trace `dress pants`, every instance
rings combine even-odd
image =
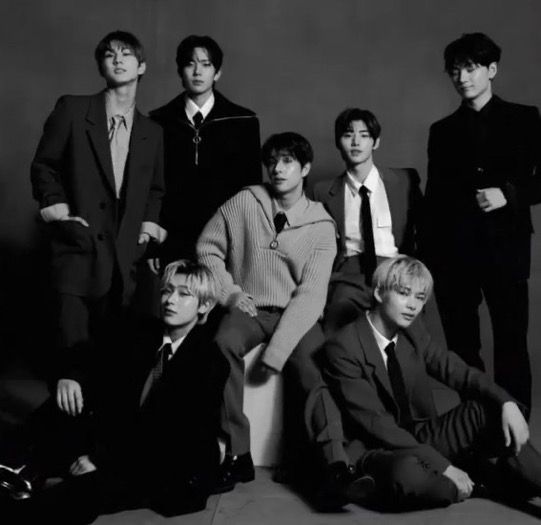
[[[482,268],[476,271],[474,264],[470,270],[462,272],[455,270],[435,272],[434,278],[437,301],[447,342],[448,348],[456,353],[468,364],[484,371],[484,365],[480,355],[481,344],[480,337],[480,323],[478,310],[484,295],[491,318],[494,346],[494,381],[530,410],[531,404],[531,389],[532,379],[527,344],[528,320],[528,285],[526,280],[514,281],[483,275]]]
[[[462,403],[441,416],[416,425],[412,432],[420,443],[428,445],[437,450],[455,466],[467,472],[476,484],[485,484],[490,494],[527,499],[536,495],[541,495],[541,456],[528,441],[516,457],[505,447],[501,423],[501,408],[471,400]],[[376,480],[377,490],[375,504],[394,510],[446,506],[459,500],[458,492],[453,482],[433,467],[423,453],[423,447],[391,451],[378,449],[367,452],[359,461],[359,466]]]
[[[253,318],[237,309],[233,309],[224,315],[217,332],[215,340],[220,350],[228,360],[230,367],[230,375],[225,386],[222,416],[222,429],[228,440],[228,452],[233,455],[241,455],[250,452],[250,435],[249,422],[243,412],[244,366],[243,357],[257,345],[269,340],[281,317],[281,311],[260,309],[257,316]],[[317,350],[324,344],[323,332],[319,324],[315,324],[302,338],[285,364],[284,372],[287,391],[296,390],[295,409],[297,422],[304,432],[302,416],[306,402],[310,397],[311,413],[309,419],[313,427],[312,431],[315,436],[329,428],[341,431],[340,416],[338,409],[326,388],[320,388],[323,383],[320,371],[315,359]],[[344,451],[336,460],[346,460]]]

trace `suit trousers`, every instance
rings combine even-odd
[[[217,332],[215,342],[230,364],[230,374],[225,387],[222,414],[222,429],[228,440],[228,453],[236,456],[250,452],[250,433],[249,422],[243,412],[244,366],[243,357],[260,343],[268,341],[280,320],[281,312],[260,309],[257,316],[253,318],[237,309],[233,309],[224,315]],[[338,429],[341,433],[340,415],[337,407],[326,388],[320,388],[323,383],[320,371],[315,359],[317,350],[324,344],[324,334],[319,324],[315,324],[302,338],[286,362],[284,369],[286,391],[295,390],[295,414],[303,414],[305,405],[309,397],[312,399],[310,420],[313,427],[313,433],[317,435],[329,428]],[[302,416],[295,419],[302,422]],[[341,460],[346,458],[343,451]],[[286,399],[286,406],[291,400]]]
[[[489,312],[492,326],[494,351],[494,381],[530,410],[531,404],[531,391],[532,379],[527,344],[528,320],[528,285],[526,280],[515,281],[498,278],[483,277],[481,269],[466,272],[448,271],[435,272],[434,277],[436,296],[446,338],[449,349],[458,354],[465,362],[482,370],[485,368],[481,356],[480,323],[478,310],[484,296]]]
[[[416,425],[412,432],[420,444],[432,446],[449,460],[451,464],[467,472],[476,485],[484,485],[492,496],[515,496],[524,499],[541,494],[541,456],[529,442],[523,446],[518,456],[514,456],[511,450],[505,447],[501,423],[500,407],[471,400],[462,403],[441,416]],[[395,510],[418,508],[441,507],[459,501],[459,494],[453,482],[432,466],[423,453],[423,447],[391,451],[378,449],[367,452],[359,462],[359,466],[376,480],[377,491],[375,504]]]

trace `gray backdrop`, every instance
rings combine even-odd
[[[30,197],[29,167],[44,121],[60,94],[96,92],[104,86],[93,62],[93,49],[100,38],[113,29],[126,29],[138,35],[146,46],[148,69],[139,89],[138,104],[144,113],[172,98],[181,89],[174,62],[176,44],[189,33],[212,35],[225,51],[224,73],[217,87],[234,101],[256,110],[260,118],[263,138],[276,131],[295,130],[311,139],[316,153],[313,178],[337,175],[342,166],[333,144],[333,119],[343,107],[354,105],[372,109],[383,124],[382,143],[375,160],[381,165],[417,167],[424,181],[426,169],[426,143],[430,123],[454,110],[459,101],[443,71],[442,52],[445,45],[464,32],[485,31],[503,48],[501,68],[495,82],[495,91],[508,100],[541,106],[541,3],[537,0],[129,0],[4,0],[0,6],[0,63],[3,71],[0,89],[0,332],[38,337],[50,310],[45,298],[44,250],[36,220],[36,205]],[[536,357],[541,340],[541,253],[538,236],[534,236],[531,294],[530,352],[534,358],[535,372],[541,370],[541,360]],[[534,210],[534,222],[540,230],[541,214]],[[485,321],[484,342],[490,342]]]

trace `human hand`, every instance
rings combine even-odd
[[[151,238],[150,234],[146,232],[143,232],[139,234],[138,243],[139,245],[148,243],[151,239]]]
[[[72,416],[80,414],[83,408],[83,396],[81,386],[77,381],[70,379],[60,379],[57,384],[56,398],[57,404],[60,410]]]
[[[515,402],[508,401],[502,405],[502,428],[505,440],[505,446],[508,447],[513,446],[513,450],[516,456],[522,447],[529,439],[529,427],[523,415]]]
[[[476,198],[479,206],[484,212],[488,212],[493,211],[502,207],[507,204],[507,200],[503,193],[501,189],[496,187],[491,187],[477,190]]]
[[[258,312],[254,302],[252,298],[248,295],[243,292],[237,292],[232,295],[229,304],[231,308],[237,308],[251,317],[256,317]]]
[[[97,470],[97,467],[93,464],[88,455],[83,455],[73,462],[69,469],[69,473],[73,476],[77,476],[91,472]]]
[[[76,216],[67,215],[58,220],[63,221],[71,221],[80,223],[82,226],[89,227],[89,225],[86,220],[80,217]]]
[[[461,501],[470,497],[474,487],[474,483],[466,472],[463,471],[452,465],[449,465],[443,474],[455,484],[458,490],[459,500]]]
[[[155,258],[151,258],[147,259],[147,264],[151,272],[155,274],[155,275],[159,275],[161,265],[159,257],[153,257]]]

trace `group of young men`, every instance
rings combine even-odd
[[[146,66],[142,45],[132,34],[119,31],[109,34],[97,45],[95,57],[107,88],[96,96],[62,96],[47,121],[32,166],[33,191],[51,235],[51,281],[58,309],[58,366],[52,398],[31,417],[32,437],[23,462],[0,468],[0,483],[9,494],[10,510],[23,519],[49,512],[65,523],[87,523],[103,512],[148,505],[168,516],[204,508],[208,494],[232,490],[236,483],[254,480],[249,423],[243,412],[244,356],[260,343],[267,343],[256,370],[261,380],[284,371],[287,396],[287,458],[300,458],[309,441],[323,463],[315,503],[329,509],[352,502],[395,510],[449,505],[477,493],[493,497],[527,499],[541,494],[541,457],[530,444],[527,420],[531,403],[531,378],[526,343],[528,312],[527,289],[531,227],[530,206],[541,198],[539,181],[541,122],[537,109],[503,101],[491,93],[501,51],[484,33],[465,34],[445,48],[445,68],[463,101],[457,112],[433,125],[430,132],[428,185],[423,198],[416,170],[376,167],[373,156],[381,141],[381,125],[370,111],[349,107],[335,121],[335,143],[346,166],[343,174],[305,189],[314,156],[310,142],[295,132],[278,133],[268,138],[260,150],[258,119],[253,112],[232,103],[214,89],[222,73],[222,51],[211,37],[189,36],[177,46],[177,67],[185,92],[144,118],[135,107],[136,86]],[[161,278],[161,321],[148,321],[125,311],[135,288],[136,264],[144,259]],[[483,373],[477,309],[484,296],[493,321],[496,382]],[[430,267],[449,350],[438,348],[419,317],[433,290]],[[429,376],[459,391],[462,403],[442,416],[434,407]],[[43,478],[56,474],[65,480],[43,486]],[[221,305],[215,321],[204,324],[215,304]],[[218,438],[225,444],[225,458],[220,462]],[[269,180],[261,185],[261,159]]]

